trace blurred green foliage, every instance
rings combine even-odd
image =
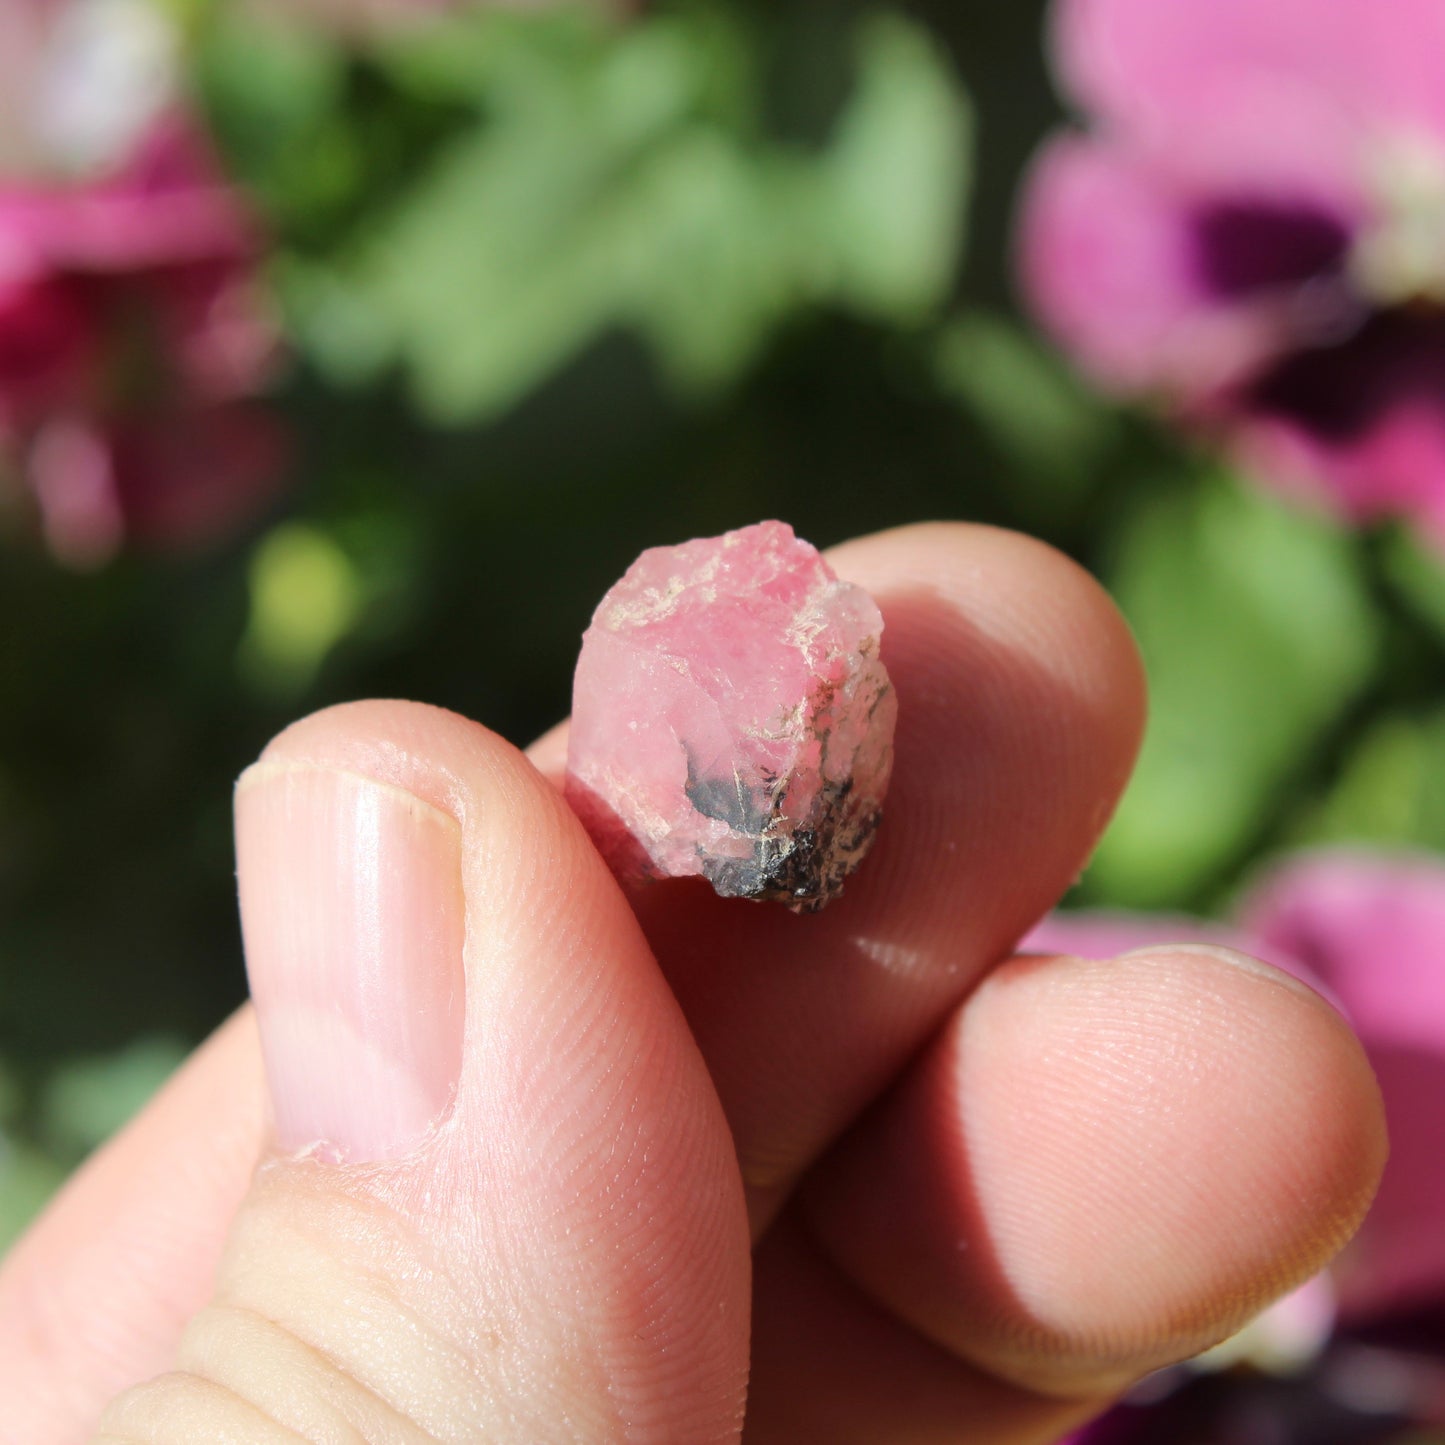
[[[0,568],[0,1198],[0,1238],[14,1232],[68,1168],[116,1126],[243,994],[229,832],[230,781],[290,718],[341,698],[406,695],[458,709],[523,742],[565,712],[576,643],[594,602],[642,547],[779,515],[816,543],[928,516],[968,517],[1033,530],[1100,572],[1137,628],[1155,689],[1151,730],[1137,779],[1078,894],[1091,903],[1212,908],[1272,849],[1342,839],[1445,848],[1445,587],[1434,554],[1401,535],[1360,539],[1262,493],[1090,394],[1017,316],[1008,284],[1009,207],[1027,154],[1058,115],[1044,75],[1040,3],[861,6],[842,0],[662,4],[636,15],[471,13],[367,49],[242,19],[239,7],[188,2],[196,84],[234,171],[252,190],[274,234],[271,272],[293,341],[292,366],[277,399],[298,439],[292,488],[260,526],[204,558],[129,557],[95,575],[68,574],[16,538]]]
[[[1186,491],[1161,490],[1137,504],[1113,537],[1115,552],[1108,574],[1117,600],[1133,621],[1149,672],[1153,720],[1130,788],[1090,867],[1089,893],[1113,903],[1158,909],[1192,897],[1257,836],[1290,784],[1370,679],[1378,628],[1350,540],[1335,529],[1233,479],[1205,476]]]
[[[257,138],[255,185],[301,221],[325,227],[298,157],[319,158],[338,211],[351,191],[379,210],[316,256],[290,258],[282,273],[301,345],[331,382],[358,386],[396,365],[405,371],[422,414],[444,423],[469,423],[502,415],[602,335],[617,329],[641,338],[660,374],[683,396],[711,394],[742,376],[779,325],[797,313],[829,304],[895,326],[925,319],[947,291],[957,263],[968,155],[968,113],[959,81],[925,31],[894,14],[872,14],[850,27],[848,58],[854,73],[844,102],[817,144],[768,126],[761,107],[763,36],[737,12],[709,4],[658,14],[643,25],[621,25],[593,11],[491,16],[482,24],[428,28],[386,53],[376,75],[393,95],[461,118],[436,144],[425,168],[387,197],[373,191],[356,130],[337,121],[335,65],[305,42],[257,47],[227,31],[211,65],[230,131]]]

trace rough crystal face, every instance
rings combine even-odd
[[[568,799],[616,870],[656,876],[704,875],[721,895],[780,900],[797,911],[815,911],[833,898],[867,851],[880,817],[891,765],[896,698],[878,653],[883,619],[864,589],[837,579],[819,553],[782,522],[769,521],[712,538],[646,551],[602,600],[584,637],[575,679],[567,780]]]

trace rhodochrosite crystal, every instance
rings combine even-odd
[[[896,699],[878,652],[883,619],[863,588],[838,580],[816,549],[773,520],[712,538],[646,551],[604,598],[585,634],[575,678],[567,783],[568,799],[617,869],[656,876],[703,875],[721,895],[780,900],[796,911],[815,911],[834,898],[873,840],[890,774]]]

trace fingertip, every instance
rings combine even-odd
[[[268,743],[257,760],[264,764],[300,765],[359,775],[410,793],[467,825],[466,811],[477,778],[489,779],[488,787],[544,793],[537,785],[536,772],[511,743],[481,724],[435,705],[397,699],[368,699],[330,705],[290,724]]]
[[[841,574],[876,594],[885,617],[884,658],[900,685],[898,780],[909,787],[909,749],[920,764],[997,718],[1008,726],[1007,740],[972,739],[972,745],[1028,758],[1004,817],[993,818],[976,809],[973,824],[1002,838],[1018,823],[1038,775],[1051,777],[1054,797],[1070,799],[1067,812],[1084,825],[1086,850],[1100,835],[1132,770],[1144,733],[1148,690],[1142,660],[1129,626],[1103,586],[1080,565],[1044,542],[1020,533],[976,524],[935,522],[908,526],[845,544],[828,554]],[[1050,824],[1046,817],[1033,829],[1036,837]]]
[[[244,1209],[228,1256],[247,1315],[277,1320],[364,1380],[374,1364],[347,1322],[317,1304],[361,1274],[429,1324],[438,1353],[508,1334],[499,1312],[519,1307],[564,1401],[605,1385],[613,1414],[636,1423],[636,1439],[722,1438],[736,1415],[746,1366],[748,1244],[744,1203],[726,1123],[690,1033],[612,876],[556,790],[518,750],[481,726],[435,707],[383,700],[331,708],[293,725],[272,742],[238,789],[242,911],[281,1150]],[[212,1374],[232,1357],[231,1311],[192,1332],[192,1353]],[[410,1252],[418,1240],[441,1268],[422,1270]],[[306,1272],[327,1285],[302,1296],[293,1285]],[[404,1415],[424,1418],[407,1380]],[[589,1361],[584,1381],[568,1373],[578,1353]],[[237,1395],[260,1388],[253,1374],[235,1385]]]
[[[1384,1164],[1384,1132],[1378,1092],[1358,1041],[1325,1001],[1261,964],[1187,947],[1152,950],[1102,962],[1056,957],[1017,958],[990,976],[834,1179],[834,1201],[821,1206],[820,1227],[834,1252],[916,1326],[983,1366],[1045,1392],[1072,1395],[1117,1388],[1141,1373],[1211,1345],[1326,1264],[1358,1226]]]
[[[1010,964],[986,984],[960,1035],[958,1084],[971,1137],[980,1205],[1018,1305],[1103,1368],[1129,1373],[1202,1348],[1323,1267],[1360,1224],[1383,1166],[1383,1124],[1378,1092],[1361,1048],[1339,1015],[1313,992],[1260,962],[1229,951],[1190,946],[1135,954],[1101,963],[1066,960]],[[1027,1067],[1042,1047],[1049,1067]]]
[[[1127,622],[1108,592],[1090,572],[1056,548],[1027,534],[974,523],[926,522],[898,528],[836,546],[827,556],[842,576],[884,593],[903,591],[902,578],[925,578],[951,603],[964,606],[988,633],[1024,642],[1060,676],[1068,678],[1078,690],[1107,702],[1135,749],[1142,734],[1147,688],[1142,656]]]

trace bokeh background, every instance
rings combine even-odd
[[[1097,572],[1129,615],[1150,665],[1154,716],[1136,781],[1068,907],[1111,912],[1059,929],[1122,928],[1130,941],[1222,928],[1333,989],[1386,1071],[1410,1054],[1390,1102],[1398,1178],[1363,1259],[1390,1268],[1319,1283],[1227,1357],[1174,1373],[1106,1425],[1110,1439],[1328,1444],[1445,1441],[1445,141],[1443,7],[1314,0],[1060,4],[971,1],[713,0],[607,9],[379,0],[3,0],[0,78],[0,1244],[243,996],[229,823],[232,779],[288,720],[343,698],[395,694],[449,706],[523,743],[566,713],[575,648],[595,602],[641,548],[777,516],[818,544],[929,516],[990,521],[1043,536]]]

